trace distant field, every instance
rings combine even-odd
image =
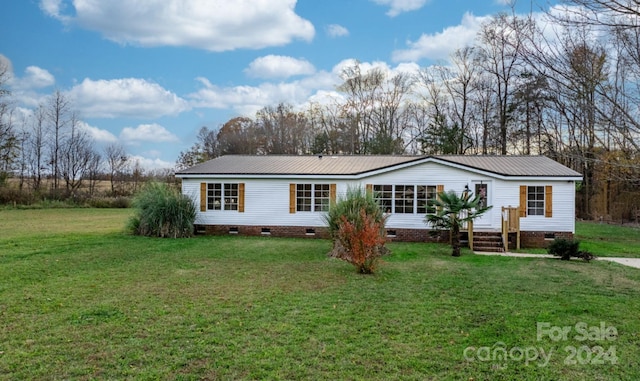
[[[212,379],[521,380],[640,380],[640,326],[640,271],[611,263],[475,256],[466,251],[461,258],[452,258],[446,245],[392,243],[393,252],[376,276],[358,275],[345,263],[325,257],[330,241],[235,237],[201,237],[179,240],[132,237],[121,232],[131,210],[54,209],[0,211],[0,380],[33,379]],[[537,323],[570,330],[566,339],[551,340],[547,331],[538,341]],[[584,323],[595,335],[582,341],[576,324]],[[618,333],[607,341],[594,333],[603,326]],[[539,358],[527,362],[519,353],[531,355],[551,352],[548,363]],[[499,357],[505,347],[509,355]]]

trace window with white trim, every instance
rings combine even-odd
[[[429,202],[436,199],[437,195],[437,187],[434,185],[373,185],[374,196],[385,213],[420,214],[435,213],[435,207],[429,206]]]
[[[322,212],[328,211],[329,209],[331,199],[330,196],[330,184],[296,184],[296,211],[301,212],[307,211]]]
[[[330,202],[330,184],[314,184],[314,198],[313,203],[314,207],[314,211],[319,212],[324,212],[329,210]]]
[[[381,208],[384,213],[392,213],[393,207],[393,185],[374,185],[373,188],[374,194],[377,201]]]
[[[414,207],[415,187],[412,185],[395,185],[394,199],[395,203],[395,213],[414,213]]]
[[[207,183],[207,210],[238,210],[239,198],[238,183]]]
[[[435,206],[428,204],[431,202],[435,201],[437,196],[437,191],[436,186],[428,185],[418,185],[416,194],[417,202],[417,214],[435,214],[436,210]]]
[[[545,186],[527,186],[527,215],[534,216],[534,215],[545,216]]]

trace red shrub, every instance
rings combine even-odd
[[[358,221],[349,221],[344,215],[340,217],[339,228],[337,232],[333,250],[331,253],[332,256],[345,260],[357,267],[360,273],[369,274],[374,272],[378,264],[380,257],[389,252],[384,246],[386,241],[383,224],[376,221],[374,217],[367,214],[364,208],[360,210],[360,215]]]

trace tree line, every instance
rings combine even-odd
[[[11,94],[7,87],[9,71],[8,64],[0,62],[0,190],[4,189],[0,201],[8,202],[33,201],[39,198],[64,199],[83,197],[130,195],[136,191],[147,178],[166,178],[172,175],[171,171],[146,172],[137,161],[131,159],[121,144],[112,143],[100,150],[85,128],[82,128],[82,121],[69,100],[62,92],[56,91],[52,94],[30,114],[26,115],[12,106]],[[107,182],[108,186],[98,187],[99,183]],[[7,187],[11,176],[13,187]]]
[[[286,103],[264,107],[253,116],[234,117],[217,128],[202,127],[193,146],[180,154],[178,165],[181,169],[224,154],[435,154],[546,155],[582,173],[584,177],[577,189],[577,213],[579,218],[625,220],[637,219],[640,213],[640,108],[640,20],[637,8],[624,7],[624,2],[597,0],[570,0],[566,5],[581,5],[549,13],[543,21],[506,13],[497,14],[483,24],[474,44],[455,51],[449,63],[421,68],[414,72],[393,71],[368,67],[357,62],[343,69],[333,102],[311,103],[304,111]]]

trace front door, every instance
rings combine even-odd
[[[474,198],[477,194],[480,198],[480,206],[488,206],[492,205],[491,182],[489,181],[472,181],[474,194]],[[492,209],[489,210],[479,217],[474,221],[474,226],[481,227],[490,227],[491,223]]]

